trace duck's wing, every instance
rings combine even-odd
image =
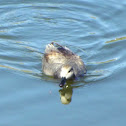
[[[43,61],[42,65],[43,71],[46,75],[53,76],[59,78],[60,78],[58,74],[56,74],[57,72],[62,66],[63,65],[66,63],[66,60],[61,53],[57,53],[59,52],[54,48],[53,50],[46,50],[46,54],[45,52],[43,59],[41,60]]]
[[[54,63],[63,63],[61,64],[65,63],[65,61],[69,59],[72,55],[73,55],[75,54],[66,47],[64,47],[56,43],[55,42],[55,46],[54,43],[50,43],[52,44],[48,44],[46,47],[45,51],[45,55],[44,56],[47,62]]]
[[[47,63],[51,64],[55,64],[53,63],[58,64],[64,64],[66,62],[66,58],[61,54],[55,51],[53,51],[49,53],[45,53],[44,55],[44,59],[45,59]]]

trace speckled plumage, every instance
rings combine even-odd
[[[77,55],[72,52],[69,48],[65,47],[62,46],[56,43],[50,43],[52,44],[48,44],[46,47],[42,62],[42,65],[43,73],[47,75],[52,76],[56,78],[61,78],[66,75],[64,74],[67,70],[67,73],[72,67],[73,73],[66,78],[69,79],[73,77],[72,75],[74,75],[76,77],[82,76],[86,73],[86,69],[84,64],[81,58]]]

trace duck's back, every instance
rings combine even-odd
[[[79,56],[76,55],[66,47],[64,47],[60,46],[56,47],[52,44],[48,44],[46,47],[45,52],[43,59],[42,68],[44,73],[47,75],[53,76],[63,65],[67,65],[67,64],[72,66],[73,67],[75,72],[77,76],[80,74],[85,73],[86,71],[83,61],[81,60]]]

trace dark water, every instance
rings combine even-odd
[[[88,1],[84,0],[55,0],[51,1],[47,0],[29,1],[7,0],[3,1],[1,0],[0,13],[0,126],[40,126],[44,125],[48,126],[52,125],[59,126],[69,125],[70,126],[125,126],[126,124],[126,48],[126,0],[111,0],[107,1],[99,0],[92,0]],[[53,41],[55,41],[67,46],[81,57],[85,63],[88,71],[87,75],[83,78],[75,82],[70,82],[66,88],[60,89],[58,85],[60,81],[43,75],[41,68],[42,51],[44,53],[45,45]],[[63,103],[67,103],[67,105],[61,104]]]

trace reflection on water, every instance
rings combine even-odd
[[[126,36],[118,38],[116,38],[112,40],[106,42],[104,43],[109,43],[116,42],[120,40],[126,40]]]
[[[91,63],[88,62],[87,64],[103,64],[113,62],[117,60],[116,57],[115,59],[111,59],[106,61],[94,62],[89,62]]]
[[[59,90],[61,103],[64,104],[69,104],[71,102],[72,98],[73,89],[71,88],[74,88],[70,85],[65,85],[65,87],[63,87],[63,88]]]
[[[125,0],[120,1],[116,0],[103,1],[99,0],[62,0],[36,0],[27,1],[25,0],[21,1],[17,0],[1,0],[0,11],[0,77],[1,75],[0,84],[0,98],[1,96],[0,105],[0,126],[4,126],[8,125],[15,126],[23,125],[21,126],[33,125],[37,126],[46,125],[67,125],[68,123],[72,126],[77,125],[83,125],[88,126],[93,124],[95,126],[106,126],[106,124],[112,126],[120,126],[126,124],[125,117],[126,114],[125,109],[125,93],[126,53],[125,49],[126,45],[126,4]],[[87,69],[87,73],[84,78],[74,81],[68,81],[67,85],[62,89],[58,86],[60,81],[42,74],[42,54],[44,51],[46,45],[53,41],[55,41],[66,46],[81,57],[85,64]],[[59,98],[62,100],[60,104]],[[67,103],[67,106],[63,105]]]
[[[9,70],[17,71],[25,73],[30,75],[34,75],[32,76],[39,74],[37,73],[41,74],[41,71],[40,70],[36,71],[34,68],[33,70],[34,66],[35,65],[31,64],[31,62],[35,62],[36,66],[38,64],[37,62],[40,58],[41,60],[42,55],[36,48],[28,46],[29,42],[19,41],[10,41],[5,43],[1,43],[1,40],[0,42],[1,46],[0,51],[0,68],[5,68]],[[34,59],[32,56],[34,53]],[[38,68],[37,66],[34,67]],[[29,54],[31,55],[28,55]],[[35,60],[36,59],[38,60]]]
[[[35,73],[33,71],[20,69],[15,68],[10,66],[0,65],[1,68],[6,68],[12,70],[18,71],[26,73]]]

